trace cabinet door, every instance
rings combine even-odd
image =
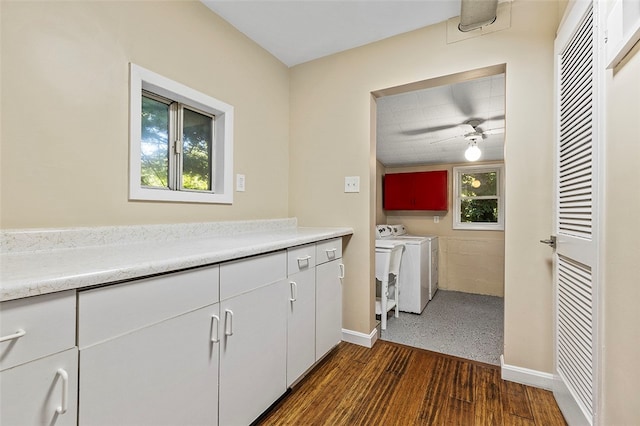
[[[415,201],[412,209],[419,210],[443,211],[448,210],[448,191],[447,170],[437,171],[411,173],[413,174],[412,181],[414,197]]]
[[[79,425],[138,425],[217,424],[219,343],[214,342],[219,325],[214,316],[219,316],[219,304],[214,304],[80,350],[80,396]]]
[[[77,347],[21,365],[0,372],[0,424],[4,426],[43,425],[51,426],[76,425],[77,421],[78,357]]]
[[[399,173],[397,174],[387,174],[384,178],[384,209],[389,210],[409,210],[413,208],[413,190],[410,173]]]
[[[445,170],[434,171],[391,174],[384,175],[384,209],[389,210],[419,210],[444,211],[448,210],[448,172]]]
[[[287,328],[287,386],[291,386],[315,361],[315,278],[315,268],[291,275],[288,280],[289,286],[289,294]]]
[[[342,283],[341,274],[344,270],[340,259],[339,259],[316,266],[316,361],[321,358],[342,340]]]
[[[286,366],[288,282],[284,279],[228,299],[221,302],[222,330],[220,370],[220,425],[248,425],[286,392]]]

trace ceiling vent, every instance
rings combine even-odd
[[[468,32],[491,24],[496,21],[497,13],[498,0],[461,0],[461,9],[460,22],[458,26],[458,29],[463,32]]]

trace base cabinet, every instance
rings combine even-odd
[[[216,425],[218,416],[218,343],[211,341],[215,322],[212,318],[220,313],[217,304],[188,313],[81,350],[80,367],[80,396],[79,425]]]
[[[23,364],[0,372],[0,425],[7,426],[42,425],[56,426],[77,425],[77,402],[78,376],[77,372],[78,352],[76,347],[63,352]]]
[[[286,392],[286,305],[287,295],[286,282],[282,280],[273,284],[253,290],[249,292],[221,302],[221,313],[223,317],[223,333],[221,342],[220,381],[220,425],[249,425],[276,400]]]
[[[76,322],[76,293],[72,289],[68,291],[2,302],[0,306],[0,426],[44,425],[51,426],[72,425],[77,424],[78,350],[75,344]]]
[[[316,266],[316,361],[321,358],[342,340],[342,281],[344,266],[339,259],[324,263]]]
[[[216,425],[218,420],[219,312],[219,267],[212,266],[124,283],[80,292],[78,296],[78,344],[80,351],[79,408],[78,425]]]
[[[287,322],[287,386],[289,387],[309,369],[316,362],[315,343],[315,301],[316,297],[315,280],[315,267],[310,269],[290,275],[288,280],[289,288],[289,296],[287,310],[288,315]]]
[[[342,312],[342,240],[336,239],[209,266],[80,291],[75,290],[3,303],[0,312],[0,421],[1,426],[36,424],[49,425],[249,425],[284,394],[286,390],[341,340]]]
[[[220,371],[220,408],[219,421],[220,425],[248,425],[253,421],[286,391],[286,311],[287,295],[286,272],[286,255],[285,250],[226,263],[220,266],[221,324]]]

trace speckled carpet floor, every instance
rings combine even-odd
[[[387,330],[381,332],[381,339],[495,365],[500,365],[500,356],[503,351],[503,329],[504,307],[503,298],[451,291],[439,290],[420,315],[401,312],[399,319],[389,315],[387,323]]]

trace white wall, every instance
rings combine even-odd
[[[553,123],[553,42],[558,22],[558,6],[555,2],[523,1],[513,2],[510,29],[447,45],[445,24],[439,24],[291,68],[291,124],[290,211],[304,225],[346,225],[354,227],[355,232],[345,252],[348,274],[344,290],[344,328],[368,334],[375,326],[372,304],[373,274],[373,228],[376,210],[376,187],[375,133],[372,129],[371,93],[383,89],[483,67],[506,64],[506,161],[505,304],[505,363],[550,372],[552,368],[551,286],[550,251],[537,241],[551,232],[551,178]],[[361,194],[343,194],[343,178],[351,175],[361,175]]]
[[[289,71],[285,66],[197,1],[129,2],[46,2],[1,1],[1,105],[2,109],[0,190],[2,211],[0,222],[1,228],[20,228],[187,222],[288,217]],[[233,206],[128,201],[128,62],[137,64],[235,106],[235,172],[246,174],[247,192],[236,193]]]
[[[606,164],[605,168],[606,184],[605,196],[606,200],[604,263],[605,270],[604,293],[604,373],[603,425],[640,425],[640,400],[638,388],[640,381],[640,369],[637,364],[640,357],[640,243],[640,227],[637,223],[640,210],[640,190],[637,183],[640,160],[640,69],[640,42],[616,69],[608,72],[606,86],[607,94],[606,117]]]

